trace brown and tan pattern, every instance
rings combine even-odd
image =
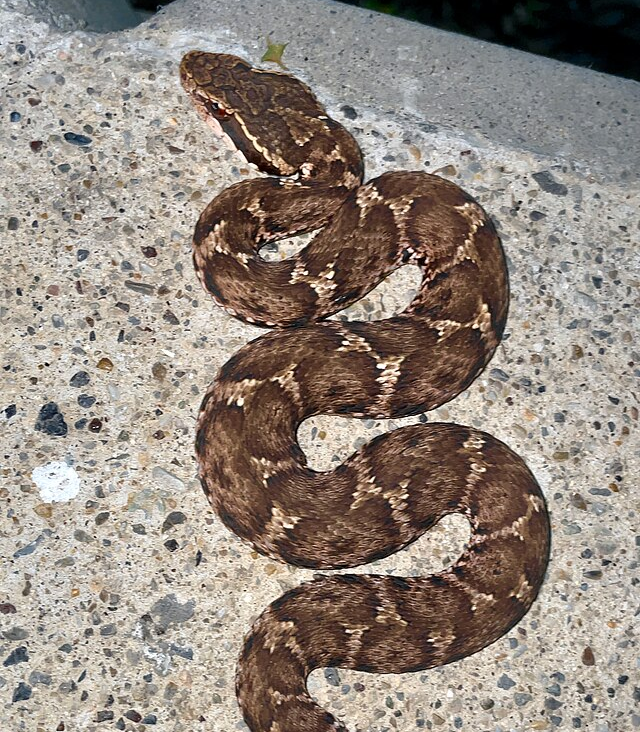
[[[523,460],[492,436],[464,426],[436,423],[406,427],[376,438],[331,473],[310,470],[295,436],[301,421],[317,413],[382,418],[414,415],[441,405],[466,389],[487,364],[502,336],[508,308],[508,282],[503,252],[493,225],[480,206],[454,183],[420,172],[390,172],[362,186],[363,164],[359,146],[344,128],[328,117],[306,85],[288,75],[258,70],[234,56],[191,52],[181,62],[181,80],[200,114],[220,134],[225,134],[258,168],[277,176],[237,183],[218,195],[201,214],[194,236],[194,264],[202,284],[222,307],[238,318],[276,329],[245,346],[223,366],[202,402],[196,442],[201,479],[209,501],[224,523],[263,554],[297,565],[325,570],[356,566],[390,554],[409,544],[449,513],[463,513],[472,527],[470,543],[453,568],[422,578],[348,574],[320,577],[281,596],[260,615],[245,641],[237,672],[237,694],[246,722],[254,732],[323,732],[347,729],[311,699],[305,677],[316,667],[336,666],[378,673],[402,673],[448,663],[480,650],[504,634],[526,613],[542,584],[549,553],[549,522],[543,495]],[[357,300],[405,262],[421,266],[423,277],[419,292],[404,313],[380,322],[337,322],[321,320]],[[269,264],[258,255],[265,242],[320,228],[311,244],[290,260]]]

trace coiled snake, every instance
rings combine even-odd
[[[202,402],[195,442],[201,479],[207,498],[225,525],[265,555],[300,566],[326,570],[356,566],[388,555],[409,544],[449,513],[462,513],[469,521],[472,535],[464,552],[451,568],[427,577],[348,574],[321,576],[282,595],[258,617],[245,641],[237,672],[237,696],[246,722],[253,732],[324,732],[347,729],[309,696],[305,679],[314,668],[330,666],[380,673],[416,671],[462,659],[495,641],[523,617],[538,593],[548,561],[550,525],[543,495],[523,460],[493,436],[462,425],[436,423],[408,426],[377,437],[330,473],[310,470],[295,435],[302,421],[317,413],[381,419],[415,415],[447,402],[468,387],[489,361],[502,336],[508,308],[508,280],[502,247],[492,223],[478,203],[453,183],[423,172],[389,172],[363,185],[363,157],[353,137],[328,115],[305,84],[288,75],[260,70],[233,56],[192,51],[181,60],[181,81],[200,115],[260,169],[274,176],[235,183],[216,197],[199,217],[193,240],[194,265],[204,287],[227,312],[248,322],[277,328],[243,347],[223,366]],[[391,272],[407,262],[422,269],[420,292],[400,315],[377,322],[339,322],[322,320],[362,297]],[[258,253],[266,242],[319,229],[312,242],[291,259],[267,263]]]

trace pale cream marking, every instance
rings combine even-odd
[[[520,575],[519,581],[519,585],[510,593],[509,597],[514,597],[521,602],[528,603],[529,600],[534,591],[534,587],[529,583],[524,573]]]
[[[201,243],[201,246],[205,252],[209,253],[213,251],[224,254],[233,254],[233,253],[228,246],[225,235],[227,224],[226,220],[222,219],[215,224],[213,228],[204,238]]]
[[[331,294],[337,287],[336,283],[332,281],[335,275],[335,262],[329,262],[326,266],[317,276],[308,282],[309,286],[315,291],[320,299],[322,299]]]
[[[371,498],[371,496],[380,494],[382,492],[382,488],[375,483],[377,477],[373,476],[370,476],[363,485],[357,487],[355,491],[352,494],[353,500],[350,506],[350,510],[354,510]]]
[[[393,200],[387,204],[396,219],[405,215],[410,209],[414,202],[415,198],[407,196],[402,196]]]
[[[276,540],[286,535],[286,530],[295,528],[296,524],[302,520],[300,516],[292,516],[284,512],[278,503],[274,501],[271,511],[271,517],[265,526],[259,541],[260,545],[266,548],[268,551],[277,553],[277,549],[274,545]],[[257,545],[258,541],[254,540],[253,543]]]
[[[367,213],[370,208],[384,201],[384,199],[373,185],[366,185],[359,188],[356,197],[356,203],[360,210],[360,218],[362,219]]]
[[[409,625],[407,621],[403,619],[391,597],[383,593],[378,594],[378,599],[380,604],[375,607],[376,612],[375,621],[382,624],[399,624],[405,626]]]
[[[272,655],[277,648],[283,645],[286,648],[291,651],[292,655],[302,661],[305,668],[307,667],[307,662],[303,651],[295,639],[295,623],[292,621],[281,621],[276,619],[269,613],[263,615],[260,620],[263,622],[256,623],[254,630],[260,626],[264,626],[263,645]],[[282,643],[283,638],[286,638],[285,644]]]
[[[343,331],[343,339],[340,346],[336,349],[339,351],[348,352],[361,352],[375,354],[372,347],[365,338],[350,331],[345,328]]]
[[[439,340],[444,340],[460,330],[466,324],[463,324],[458,321],[447,319],[443,319],[441,320],[435,320],[430,322],[429,325],[438,331],[438,336]]]
[[[218,384],[216,390],[219,391],[219,399],[226,402],[229,406],[235,404],[241,408],[245,403],[245,398],[249,396],[254,389],[255,386],[262,382],[262,380],[250,378],[235,382],[225,382],[222,384]]]
[[[408,506],[407,501],[409,497],[408,487],[410,482],[408,479],[401,481],[397,486],[385,490],[376,483],[376,475],[371,475],[363,485],[358,486],[352,494],[352,501],[348,510],[355,510],[374,496],[381,496],[388,504],[391,510],[392,517],[404,538],[410,539],[415,534],[410,525],[411,517],[406,513]]]
[[[471,326],[472,329],[479,329],[484,335],[493,333],[491,313],[487,304],[483,302],[479,312]]]
[[[401,355],[393,357],[388,356],[384,361],[378,361],[375,368],[382,372],[376,378],[376,382],[380,383],[381,392],[377,400],[380,408],[384,409],[395,394],[394,390],[401,375],[401,366],[406,357]]]
[[[297,260],[292,270],[289,280],[289,284],[294,284],[301,281],[306,281],[306,278],[309,277],[309,272],[306,268],[305,263],[301,260]]]
[[[464,241],[457,249],[449,266],[453,266],[467,259],[476,262],[479,258],[478,252],[475,246],[475,234],[485,223],[486,219],[483,211],[476,203],[467,202],[461,206],[454,206],[453,208],[462,214],[469,224],[469,232]]]
[[[244,134],[248,140],[250,140],[256,150],[270,163],[276,168],[284,173],[294,172],[291,166],[280,156],[268,148],[261,145],[257,137],[251,134],[241,116],[236,111],[233,115],[241,127]]]
[[[526,513],[522,515],[513,521],[508,526],[504,526],[487,534],[474,534],[469,544],[471,546],[481,544],[496,539],[514,536],[525,542],[525,538],[521,533],[520,529],[526,526],[534,512],[539,512],[542,507],[542,501],[536,496],[532,495],[528,495],[527,500],[529,504]]]
[[[300,386],[295,376],[295,370],[298,364],[291,364],[288,369],[278,374],[271,376],[269,380],[275,383],[278,383],[283,390],[291,394],[296,404],[300,404],[302,399],[300,390]]]
[[[250,458],[253,463],[257,465],[259,471],[261,469],[262,480],[261,478],[264,487],[268,487],[268,480],[273,476],[278,474],[291,467],[294,463],[293,459],[289,458],[281,460],[273,461],[265,457],[257,458],[251,454]]]
[[[351,658],[355,657],[362,647],[364,633],[370,630],[370,626],[362,625],[361,626],[345,627],[344,631],[347,636],[346,643],[349,654]]]
[[[447,650],[456,639],[457,635],[450,631],[445,634],[445,633],[434,635],[426,639],[426,642],[432,645],[434,649],[434,657],[436,658],[444,656]]]
[[[411,525],[411,516],[407,511],[409,494],[408,487],[411,480],[407,479],[400,482],[398,486],[383,492],[383,496],[390,506],[392,517],[397,528],[403,539],[410,540],[414,537],[415,533]]]

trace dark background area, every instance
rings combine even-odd
[[[516,2],[496,0],[340,0],[348,4],[409,19],[445,30],[451,31],[612,74],[640,80],[640,0],[523,0]],[[154,11],[172,0],[130,0],[134,8]]]

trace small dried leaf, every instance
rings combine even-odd
[[[260,61],[277,63],[281,68],[286,69],[287,68],[282,61],[282,57],[285,49],[288,43],[273,43],[268,35],[266,39],[268,48],[262,57]]]

